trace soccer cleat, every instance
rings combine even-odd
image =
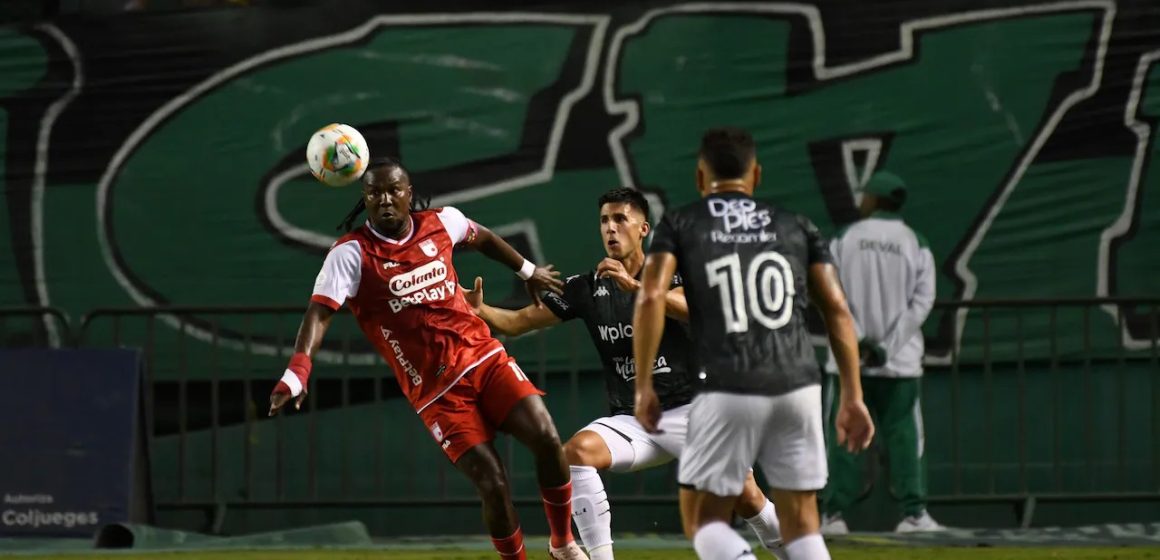
[[[550,555],[553,560],[589,560],[589,558],[575,541],[571,541],[563,547],[557,548],[550,547]]]
[[[822,523],[820,529],[821,535],[845,535],[850,533],[849,529],[846,523],[839,513],[835,515],[827,515],[823,516]]]
[[[918,516],[907,516],[896,527],[895,532],[900,533],[923,532],[933,532],[946,530],[946,527],[940,525],[930,516],[928,512],[924,511]]]

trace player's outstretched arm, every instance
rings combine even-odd
[[[672,253],[658,252],[647,255],[642,274],[641,287],[638,291],[633,322],[633,347],[636,370],[636,395],[635,416],[647,431],[656,432],[661,413],[659,401],[653,386],[653,367],[664,328],[665,304],[677,262],[676,258]]]
[[[546,307],[537,307],[534,303],[517,310],[492,307],[484,304],[479,316],[494,330],[507,336],[517,336],[562,322]]]
[[[809,266],[809,288],[812,301],[818,306],[826,325],[830,344],[839,370],[841,389],[841,400],[837,423],[837,441],[851,451],[860,451],[868,446],[873,436],[874,427],[863,401],[859,364],[858,341],[853,319],[835,267],[831,264],[820,262]]]
[[[306,310],[295,341],[295,353],[282,377],[275,386],[270,398],[271,403],[268,415],[273,417],[291,398],[295,398],[295,409],[299,409],[308,392],[308,383],[312,359],[320,347],[324,336],[335,313],[330,307],[312,301]]]
[[[528,332],[560,323],[561,319],[546,307],[538,307],[533,304],[517,310],[513,310],[495,307],[486,304],[483,300],[483,281],[481,277],[476,277],[473,290],[464,290],[465,298],[476,314],[487,323],[492,330],[507,336],[517,336]]]
[[[539,294],[544,291],[548,291],[558,294],[562,293],[563,282],[559,279],[560,273],[554,270],[552,264],[544,267],[538,266],[525,258],[501,237],[485,227],[475,224],[476,235],[467,241],[467,245],[475,249],[489,258],[505,265],[517,273],[519,277],[525,281],[529,294],[537,307],[543,307]]]

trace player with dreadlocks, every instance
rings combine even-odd
[[[523,280],[538,305],[541,291],[561,293],[562,283],[552,266],[540,267],[527,260],[499,236],[468,219],[456,208],[426,209],[429,201],[415,197],[407,169],[396,159],[382,158],[372,161],[362,179],[363,196],[341,225],[349,231],[331,247],[314,285],[313,294],[295,341],[295,353],[271,396],[270,416],[292,400],[297,410],[307,393],[311,362],[336,311],[347,303],[366,337],[394,371],[400,387],[446,455],[475,486],[483,502],[483,518],[500,558],[525,559],[522,533],[511,501],[506,473],[493,444],[496,429],[510,433],[532,452],[551,533],[550,555],[557,560],[588,560],[573,538],[571,528],[571,480],[560,439],[539,392],[465,300],[451,259],[454,246],[468,246],[511,268]],[[365,208],[369,217],[361,228],[349,229]]]

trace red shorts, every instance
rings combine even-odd
[[[512,358],[504,351],[500,351],[467,373],[444,394],[418,414],[453,464],[468,450],[477,445],[493,440],[497,427],[502,424],[517,403],[528,396],[544,394],[527,377]]]

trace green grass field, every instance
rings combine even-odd
[[[830,549],[835,560],[1145,560],[1160,560],[1160,548],[1097,548],[1075,547],[1062,548],[968,547],[945,548],[891,547],[858,547],[841,546]],[[163,553],[153,552],[138,552],[90,554],[0,556],[4,558],[100,560],[157,559],[168,560],[496,560],[494,553],[445,550],[414,552],[394,552],[387,550],[344,551],[306,550],[298,551],[201,551]],[[697,558],[691,550],[670,550],[627,550],[616,552],[619,560],[680,560]],[[530,558],[548,558],[546,553],[532,552]],[[773,558],[762,551],[758,557]]]

